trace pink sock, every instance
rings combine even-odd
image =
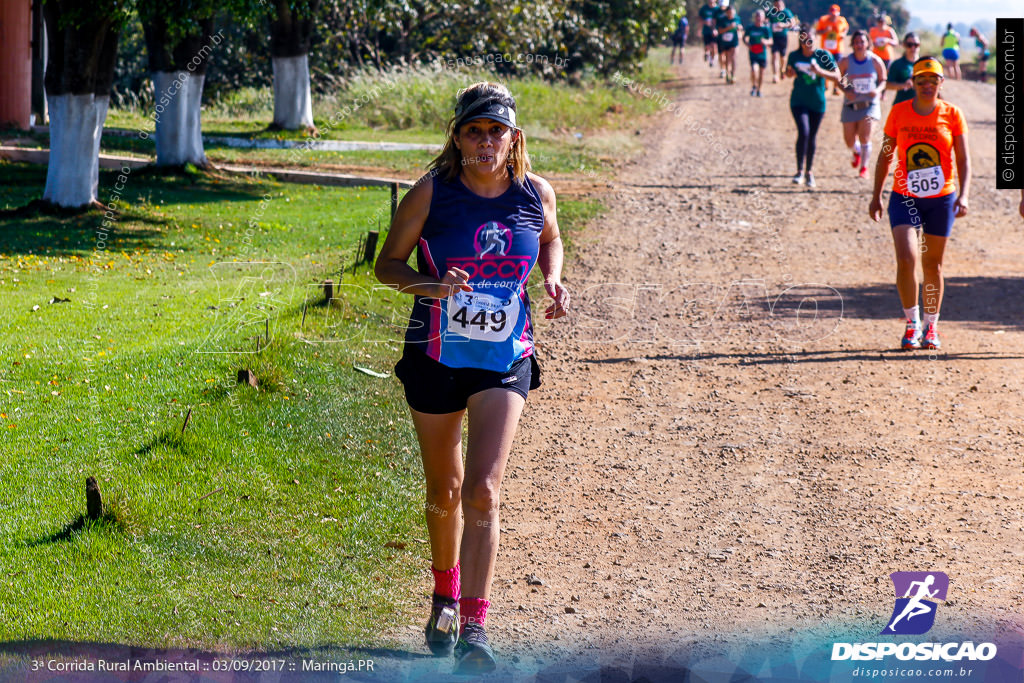
[[[459,600],[460,610],[460,626],[464,626],[468,623],[474,623],[483,626],[486,618],[486,612],[491,602],[478,598],[462,598]]]
[[[457,600],[460,596],[460,564],[457,562],[454,567],[443,571],[437,569],[431,564],[431,568],[434,578],[434,592],[440,596]]]

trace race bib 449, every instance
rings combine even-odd
[[[448,331],[473,340],[497,342],[507,340],[520,313],[520,298],[514,294],[498,296],[480,292],[457,292],[447,300]]]

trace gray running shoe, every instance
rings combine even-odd
[[[458,639],[459,633],[459,606],[457,600],[441,596],[435,593],[433,596],[431,613],[430,618],[425,628],[425,637],[427,646],[435,656],[445,656],[451,653]]]
[[[454,651],[457,662],[455,673],[471,675],[489,673],[497,667],[493,652],[490,646],[483,626],[475,623],[468,623],[463,627]]]

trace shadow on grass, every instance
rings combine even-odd
[[[104,251],[111,252],[161,248],[164,236],[158,228],[173,223],[173,218],[156,215],[156,211],[182,204],[197,204],[231,202],[259,202],[266,191],[266,184],[240,181],[196,171],[169,171],[147,167],[133,171],[123,184],[122,197],[128,209],[114,214],[114,220],[97,209],[71,215],[38,212],[29,204],[40,197],[46,182],[46,166],[19,163],[0,164],[0,254],[44,254],[48,256],[80,256],[96,249],[102,237]],[[101,171],[98,199],[107,204],[117,200],[118,171]]]
[[[184,452],[188,448],[185,442],[183,434],[175,431],[169,431],[156,435],[147,442],[135,450],[133,454],[137,456],[141,456],[148,455],[155,450],[162,448],[180,452]]]
[[[72,521],[67,524],[60,530],[25,543],[26,547],[33,547],[70,541],[81,532],[94,529],[98,530],[103,529],[118,531],[123,530],[123,524],[116,513],[108,510],[98,519],[93,520],[84,515],[80,515]]]
[[[97,247],[97,232],[103,229],[104,216],[97,210],[82,215],[61,217],[57,216],[37,215],[33,217],[6,218],[0,215],[0,254],[31,254],[62,257],[74,255],[83,256]],[[105,241],[107,251],[114,252],[153,248],[162,238],[162,233],[157,229],[141,227],[122,228],[132,223],[139,225],[161,225],[169,222],[164,219],[158,219],[135,212],[121,214],[118,223],[122,229],[104,230],[109,239]]]

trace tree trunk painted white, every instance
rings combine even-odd
[[[108,108],[109,96],[63,94],[47,96],[50,119],[50,151],[43,199],[63,207],[75,208],[90,204],[97,200],[100,139]]]
[[[155,111],[155,140],[157,156],[156,166],[177,166],[189,163],[203,167],[209,164],[204,152],[201,131],[200,114],[202,93],[205,77],[184,70],[169,72],[153,72]]]
[[[311,96],[308,55],[303,55],[292,57],[272,57],[274,100],[274,124],[282,129],[293,130],[314,127],[311,103]]]

